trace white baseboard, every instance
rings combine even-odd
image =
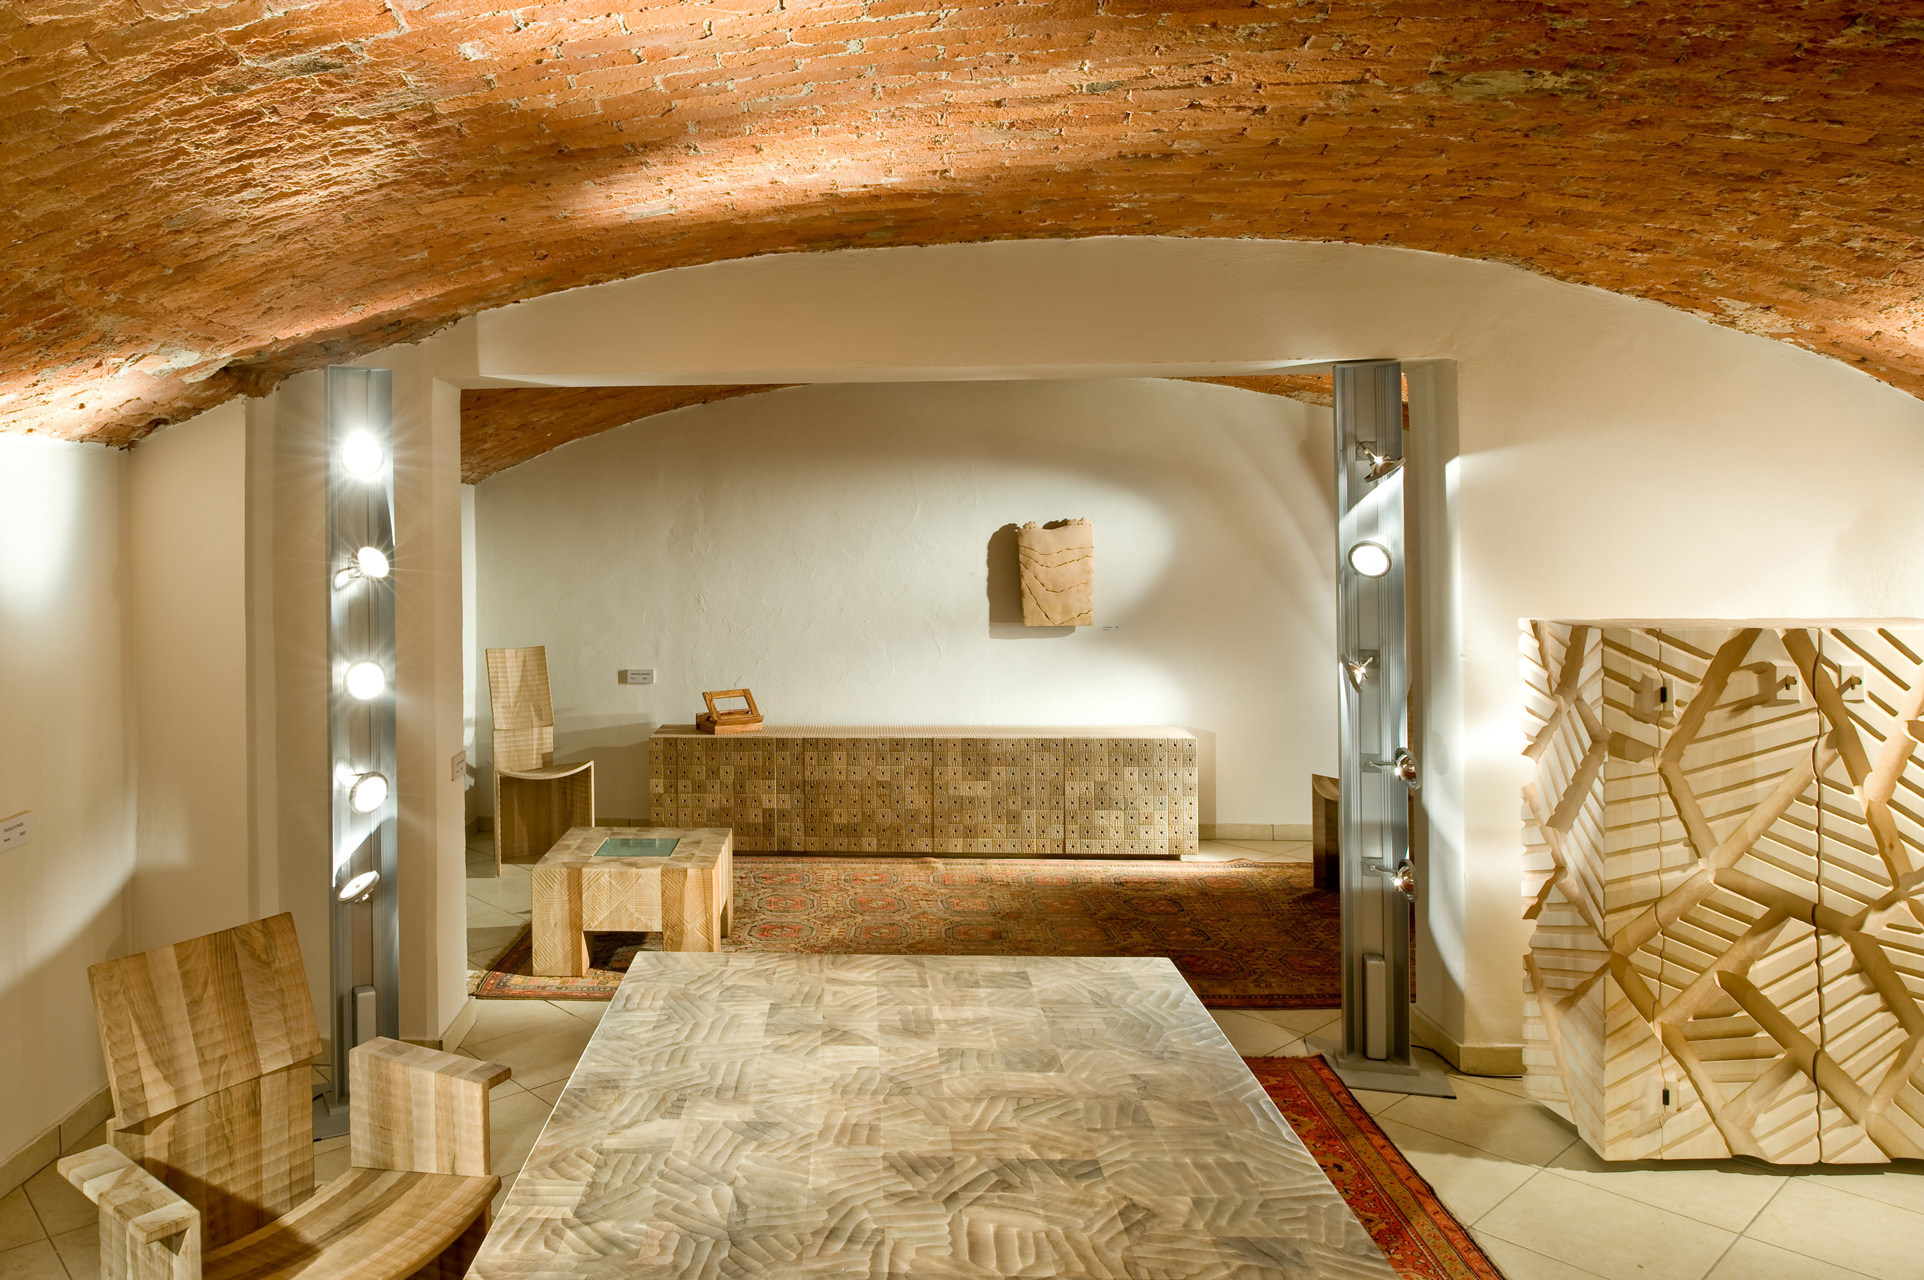
[[[1204,840],[1251,840],[1300,842],[1312,840],[1312,824],[1216,824],[1199,824],[1199,837]]]
[[[111,1091],[103,1089],[70,1112],[67,1116],[32,1139],[4,1161],[0,1161],[0,1198],[10,1194],[59,1157],[72,1153],[91,1132],[112,1115]]]
[[[441,1041],[437,1047],[447,1052],[452,1052],[458,1049],[474,1026],[477,1018],[478,1002],[471,996],[465,999],[461,1009],[456,1014],[442,1034]]]
[[[1410,1010],[1412,1039],[1447,1059],[1455,1069],[1466,1075],[1479,1076],[1520,1077],[1523,1073],[1523,1046],[1519,1044],[1464,1045],[1450,1035],[1414,1004]]]

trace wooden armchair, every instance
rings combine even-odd
[[[92,966],[89,973],[115,1110],[107,1144],[61,1159],[58,1170],[100,1208],[101,1280],[437,1280],[458,1280],[482,1240],[499,1179],[490,1173],[488,1090],[510,1076],[507,1068],[380,1037],[351,1050],[350,1171],[315,1192],[312,1129],[312,1065],[320,1044],[291,916],[284,914],[161,949]]]
[[[498,875],[502,860],[540,858],[572,827],[595,825],[593,761],[558,766],[554,764],[554,722],[545,647],[486,650],[493,724],[494,814],[495,869]]]

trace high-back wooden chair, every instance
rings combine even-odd
[[[595,825],[593,761],[557,766],[554,762],[554,721],[545,646],[486,650],[493,724],[494,846],[497,875],[503,860],[542,857],[570,827]]]
[[[291,915],[283,914],[150,952],[92,966],[89,973],[114,1107],[108,1144],[60,1160],[59,1171],[100,1208],[101,1280],[362,1280],[400,1280],[421,1273],[457,1280],[481,1240],[499,1179],[490,1173],[488,1090],[510,1075],[504,1067],[379,1037],[349,1053],[351,1170],[316,1192],[314,1182],[312,1068],[320,1043]]]

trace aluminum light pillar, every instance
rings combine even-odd
[[[388,370],[333,367],[327,370],[328,424],[327,538],[329,609],[329,732],[332,824],[330,913],[332,1070],[330,1091],[316,1110],[317,1137],[346,1131],[348,1095],[347,1053],[352,1047],[376,1036],[398,1037],[399,929],[396,854],[397,817],[396,766],[394,533],[391,376]]]
[[[1442,1072],[1414,1062],[1410,1038],[1411,906],[1419,889],[1409,854],[1409,809],[1412,793],[1420,784],[1420,765],[1408,746],[1409,667],[1406,629],[1403,488],[1404,429],[1401,366],[1395,362],[1368,362],[1335,366],[1337,558],[1340,814],[1339,824],[1343,961],[1342,1043],[1315,1046],[1350,1087],[1454,1096]]]

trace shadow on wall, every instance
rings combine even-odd
[[[1072,635],[1078,628],[1069,626],[1051,627],[1023,626],[1018,548],[1017,544],[1018,526],[1011,522],[996,530],[988,539],[986,551],[986,590],[988,606],[988,631],[991,639],[1041,639]]]

